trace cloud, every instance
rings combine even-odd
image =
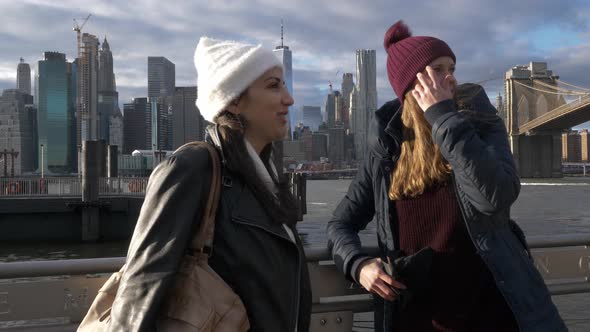
[[[1,62],[0,63],[0,80],[9,81],[14,81],[15,86],[16,84],[16,73],[17,63]]]
[[[416,35],[434,35],[448,42],[458,56],[457,77],[459,81],[483,81],[489,95],[493,96],[503,89],[502,75],[512,66],[533,61],[547,61],[551,69],[565,81],[590,88],[586,73],[590,72],[590,27],[587,19],[590,15],[590,6],[586,1],[572,0],[556,1],[552,0],[494,1],[475,0],[429,1],[378,0],[361,2],[354,0],[332,2],[312,0],[288,1],[263,0],[255,1],[222,0],[176,1],[165,4],[158,0],[130,1],[25,0],[17,2],[3,1],[0,7],[4,19],[0,21],[0,88],[13,87],[8,82],[15,77],[16,65],[22,55],[32,66],[48,50],[64,52],[71,61],[76,56],[76,36],[72,30],[74,17],[80,24],[89,12],[93,14],[83,29],[102,38],[106,35],[114,55],[114,65],[121,102],[147,94],[147,56],[164,56],[176,64],[177,86],[196,85],[196,73],[193,63],[194,49],[199,37],[204,35],[263,44],[270,49],[280,43],[280,20],[284,20],[285,42],[293,52],[295,108],[305,105],[324,106],[330,80],[337,89],[343,72],[355,72],[355,49],[368,48],[377,50],[378,94],[380,104],[394,97],[385,72],[386,54],[382,47],[384,33],[390,25],[399,19],[404,19]],[[568,33],[573,36],[562,41],[551,36]]]

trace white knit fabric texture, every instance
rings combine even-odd
[[[198,76],[197,82],[198,94],[196,104],[205,120],[213,123],[213,118],[244,91],[248,86],[265,72],[274,67],[282,67],[282,62],[273,52],[264,48],[260,45],[247,44],[234,41],[220,40],[206,37],[202,37],[197,45],[194,57],[194,61]]]

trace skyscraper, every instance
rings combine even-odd
[[[342,95],[342,121],[344,129],[350,129],[350,96],[355,86],[353,80],[353,73],[344,73],[342,77],[341,91]]]
[[[98,54],[99,58],[98,88],[99,93],[105,91],[116,91],[116,82],[114,73],[113,68],[113,58],[109,43],[105,37]]]
[[[150,115],[149,120],[149,126],[147,129],[150,140],[148,145],[148,149],[153,149],[168,150],[172,149],[172,142],[173,138],[171,116],[172,118],[172,107],[175,84],[175,64],[171,62],[165,57],[158,57],[150,56],[148,59],[148,99]]]
[[[283,74],[285,83],[290,94],[293,96],[293,89],[292,66],[292,53],[288,46],[284,45],[283,25],[281,22],[281,44],[274,49],[273,51],[279,58],[283,64],[284,72]],[[295,125],[293,119],[293,106],[289,106],[289,127],[288,136],[291,140],[293,131]]]
[[[77,129],[76,136],[77,144],[81,145],[84,140],[95,140],[99,139],[100,120],[98,114],[98,52],[99,42],[97,37],[87,33],[82,34],[81,51],[77,60],[77,120]]]
[[[357,87],[354,87],[351,93],[350,98],[350,107],[351,131],[353,139],[353,143],[354,147],[353,152],[353,156],[355,160],[363,160],[364,152],[359,152],[363,146],[365,137],[363,132],[364,124],[366,121],[366,114],[359,111],[358,96],[359,93]]]
[[[17,84],[16,88],[24,93],[31,95],[31,72],[29,64],[25,63],[23,58],[20,58],[20,62],[17,67]]]
[[[44,168],[44,172],[63,174],[71,172],[75,167],[76,157],[71,153],[76,151],[76,142],[73,135],[75,131],[76,125],[74,114],[75,110],[74,106],[76,98],[75,84],[76,70],[76,65],[66,62],[65,54],[54,52],[44,52],[44,60],[38,61],[37,80],[37,98],[38,104],[37,119],[39,147],[43,146],[39,151],[39,159]]]
[[[112,144],[110,140],[111,136],[110,134],[111,124],[116,125],[118,124],[118,120],[110,118],[120,116],[120,110],[118,104],[118,93],[116,90],[116,84],[115,75],[113,69],[113,59],[109,44],[105,36],[105,38],[99,51],[98,88],[98,111],[100,122],[100,127],[99,138],[105,140],[108,144]],[[115,139],[117,140],[117,135],[114,135]]]
[[[580,162],[582,158],[581,137],[578,131],[571,131],[562,134],[562,160],[568,162]]]
[[[155,97],[149,98],[150,112],[150,121],[148,129],[148,134],[151,138],[151,144],[149,145],[149,149],[160,150],[172,150],[172,122],[171,124],[173,101],[173,97]]]
[[[356,107],[353,116],[355,122],[353,126],[356,152],[356,159],[360,160],[364,159],[367,145],[367,139],[369,124],[377,107],[376,72],[376,55],[375,50],[366,50],[357,50],[356,55],[356,62],[357,66],[356,71],[357,85],[355,89],[356,95]]]
[[[328,128],[334,128],[336,123],[336,115],[337,109],[336,105],[337,101],[337,95],[339,95],[339,91],[330,91],[330,92],[327,96],[326,100],[325,109],[327,121],[327,124]]]
[[[326,102],[325,108],[327,123],[326,123],[328,128],[342,127],[343,123],[343,117],[342,112],[343,106],[343,98],[339,91],[333,91],[331,90],[327,97]]]
[[[78,129],[76,116],[77,110],[77,94],[79,82],[77,80],[78,72],[78,59],[75,59],[72,63],[66,62],[66,70],[68,81],[67,83],[68,87],[68,121],[68,160],[69,168],[74,172],[82,171],[79,168],[81,160],[81,156],[78,151],[81,151],[81,144],[77,144],[77,131]]]
[[[333,163],[337,165],[342,162],[345,158],[345,151],[344,147],[345,141],[345,132],[343,128],[329,128],[328,133],[329,131],[328,138],[328,152],[329,160]]]
[[[350,99],[349,103],[350,107],[349,116],[350,120],[351,132],[354,134],[357,130],[359,119],[358,120],[359,115],[357,111],[358,107],[357,100],[358,95],[358,91],[356,87],[353,87],[353,89],[350,94]]]
[[[186,143],[193,141],[200,141],[204,139],[204,120],[195,104],[197,96],[197,87],[176,87],[173,101],[172,112],[172,128],[173,144],[172,148],[176,149]]]
[[[122,115],[119,109],[117,109],[115,114],[111,115],[109,118],[109,136],[108,141],[109,145],[114,145],[118,146],[118,152],[122,152],[123,147],[124,135],[124,120]]]
[[[318,161],[323,157],[328,157],[327,145],[328,143],[328,135],[324,134],[317,133],[313,133],[312,136],[312,160],[314,161]]]
[[[335,91],[334,103],[335,105],[335,127],[342,128],[344,124],[344,120],[343,107],[344,109],[343,97],[339,91]]]
[[[3,155],[0,161],[0,176],[17,176],[25,172],[33,172],[36,168],[36,147],[37,143],[36,110],[32,105],[33,99],[31,95],[20,90],[14,89],[4,90],[0,100],[0,151]]]
[[[148,98],[165,97],[174,95],[175,79],[175,64],[171,62],[165,57],[160,57],[148,56]]]
[[[312,132],[309,127],[305,126],[301,129],[300,134],[300,140],[304,142],[305,148],[305,160],[310,161],[314,160],[313,159],[313,151]]]
[[[319,127],[323,120],[321,113],[321,107],[317,106],[303,106],[302,110],[303,120],[303,125],[309,127],[313,131],[317,131]]]
[[[124,104],[123,133],[124,140],[123,143],[123,154],[130,154],[135,150],[143,150],[152,149],[151,144],[151,107],[148,98],[134,98],[132,102]]]

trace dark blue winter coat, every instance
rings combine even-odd
[[[523,233],[517,225],[510,221],[510,208],[519,195],[520,182],[509,146],[507,133],[503,121],[498,117],[483,88],[474,84],[466,84],[458,87],[458,95],[463,96],[458,104],[475,111],[475,117],[464,112],[458,112],[455,101],[447,100],[434,105],[425,112],[426,119],[432,126],[432,135],[442,154],[452,167],[452,179],[465,224],[477,252],[491,272],[497,286],[513,313],[521,331],[568,331],[552,301],[548,290],[527,251]],[[327,229],[329,242],[336,265],[351,280],[356,281],[359,263],[367,259],[368,255],[362,250],[358,233],[374,218],[382,258],[398,249],[397,218],[394,202],[388,199],[391,176],[399,156],[402,138],[401,119],[401,106],[398,99],[387,103],[375,112],[369,135],[369,149],[362,166],[349,188],[348,192],[336,209]],[[376,299],[375,322],[377,331],[389,331],[395,318],[396,304]]]

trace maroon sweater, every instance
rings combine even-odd
[[[427,246],[435,250],[431,272],[432,291],[428,297],[421,302],[415,301],[405,308],[399,316],[400,330],[416,332],[427,331],[518,331],[513,315],[496,286],[490,273],[476,252],[468,233],[452,186],[448,185],[428,191],[415,198],[395,201],[399,225],[400,249],[410,255]]]

